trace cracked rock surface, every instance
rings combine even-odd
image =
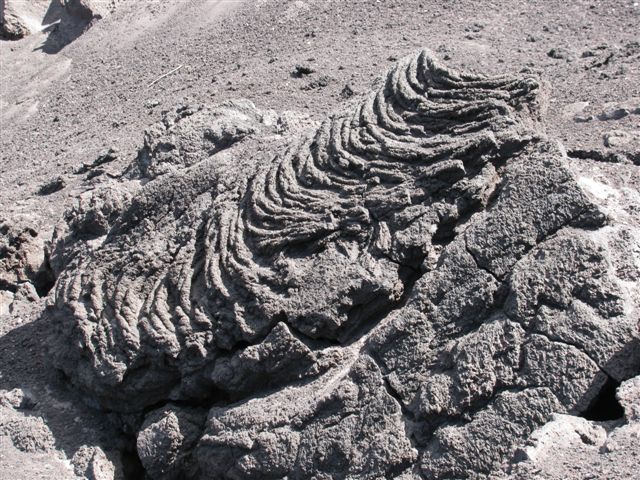
[[[55,365],[98,407],[118,413],[136,435],[138,457],[150,478],[274,479],[333,478],[484,478],[507,462],[530,434],[557,414],[582,414],[592,406],[605,386],[634,377],[640,368],[637,259],[610,247],[621,242],[632,252],[640,248],[637,222],[622,222],[583,188],[570,169],[562,144],[546,136],[542,127],[547,87],[535,76],[487,76],[450,70],[426,50],[399,60],[377,90],[354,99],[347,107],[317,124],[298,114],[261,111],[247,101],[175,110],[147,132],[143,149],[122,178],[81,199],[57,229],[50,261],[58,278],[47,316],[56,328],[49,345]]]

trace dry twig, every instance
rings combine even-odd
[[[152,86],[159,81],[169,75],[179,70],[184,65],[179,65],[179,66],[168,72],[162,75],[156,79],[148,85],[148,88]]]

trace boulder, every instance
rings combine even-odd
[[[0,18],[1,34],[6,38],[12,40],[17,40],[29,35],[42,29],[46,14],[49,7],[50,0],[0,0]]]
[[[491,77],[448,69],[426,50],[399,60],[379,87],[317,125],[288,119],[245,102],[175,110],[145,135],[145,145],[123,179],[106,187],[121,199],[99,193],[61,227],[53,259],[60,257],[58,282],[47,315],[53,325],[52,360],[79,389],[113,412],[146,416],[137,433],[138,454],[153,478],[485,478],[501,468],[528,437],[556,414],[584,415],[613,383],[630,379],[640,367],[637,289],[626,280],[636,266],[625,252],[640,248],[637,224],[616,222],[581,186],[568,168],[563,146],[542,131],[547,85],[529,75]],[[93,235],[82,234],[84,219],[101,219]]]

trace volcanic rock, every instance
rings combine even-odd
[[[631,142],[633,138],[631,134],[625,131],[621,130],[614,130],[607,132],[603,135],[603,139],[605,146],[610,147],[618,147],[626,145]]]
[[[90,480],[123,480],[122,465],[119,459],[115,461],[106,454],[101,448],[97,447],[81,446],[74,455],[71,461],[74,467],[74,472],[78,477]]]
[[[22,38],[30,34],[31,32],[29,28],[23,20],[19,17],[13,14],[10,14],[3,10],[3,17],[1,22],[2,26],[2,33],[6,38],[14,40]]]
[[[0,218],[0,290],[8,291],[15,295],[26,282],[30,282],[37,287],[43,286],[47,279],[47,269],[44,247],[44,240],[30,221],[11,221]]]
[[[25,416],[13,409],[2,404],[0,407],[0,437],[8,437],[14,447],[21,451],[32,453],[38,452],[43,453],[52,451],[54,446],[54,439],[52,433],[41,417],[31,416]]]
[[[63,189],[66,185],[64,178],[60,177],[56,177],[41,186],[38,190],[38,195],[49,195],[53,193],[57,192]]]
[[[568,170],[563,146],[545,135],[541,126],[547,88],[536,76],[487,76],[450,70],[425,50],[400,60],[381,87],[316,125],[259,110],[248,102],[175,110],[147,132],[144,146],[123,180],[114,182],[71,211],[58,230],[52,260],[58,279],[47,315],[55,328],[51,352],[53,361],[84,394],[125,418],[145,417],[134,423],[139,457],[152,478],[483,478],[500,467],[529,435],[557,414],[587,413],[607,385],[633,377],[640,367],[637,289],[620,277],[636,267],[632,259],[609,248],[622,235],[631,249],[640,246],[633,224],[616,224]]]
[[[309,75],[315,72],[315,69],[308,65],[297,64],[291,74],[293,77],[298,78]]]
[[[45,15],[47,11],[50,0],[32,0],[28,1],[12,0],[0,0],[0,33],[6,38],[12,40],[17,40],[42,29]]]

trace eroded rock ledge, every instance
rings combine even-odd
[[[564,149],[542,133],[544,86],[534,77],[488,77],[449,70],[425,50],[402,60],[391,70],[383,86],[317,126],[293,113],[261,112],[245,101],[173,112],[146,133],[145,146],[124,178],[80,199],[57,231],[51,264],[58,277],[48,314],[58,329],[51,348],[55,364],[100,407],[121,413],[137,433],[138,455],[151,478],[450,478],[481,478],[500,466],[533,430],[558,413],[577,414],[587,410],[605,383],[633,377],[640,366],[637,299],[623,273],[637,266],[609,258],[608,238],[623,238],[640,245],[638,232],[611,223],[563,165]]]

